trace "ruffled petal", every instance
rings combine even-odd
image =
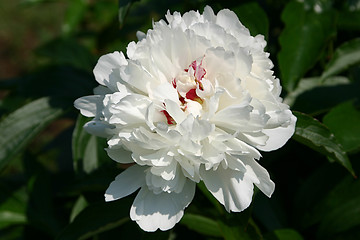
[[[294,134],[296,121],[297,119],[293,114],[291,117],[290,124],[286,127],[281,127],[270,129],[265,129],[261,131],[266,134],[269,138],[264,146],[256,146],[259,150],[266,151],[270,151],[275,150],[283,146],[291,137]]]
[[[134,165],[125,170],[115,178],[115,179],[110,185],[106,191],[105,196],[105,201],[111,201],[119,199],[127,196],[131,194],[137,190],[139,188],[145,185],[145,175],[144,170],[145,172],[146,167],[141,167],[137,165]]]
[[[84,125],[84,129],[89,133],[100,137],[106,138],[110,136],[114,133],[115,126],[112,125],[106,122],[97,120],[93,120],[88,122]]]
[[[271,196],[275,189],[275,185],[273,181],[270,178],[269,174],[266,170],[266,169],[261,166],[256,160],[246,157],[241,157],[240,155],[240,158],[243,163],[247,169],[249,175],[252,176],[252,179],[254,183],[266,196],[271,197]]]
[[[75,100],[74,104],[75,108],[79,109],[82,115],[86,116],[87,117],[94,117],[98,115],[101,110],[101,106],[98,106],[102,104],[103,96],[95,95],[91,95],[93,96],[87,96],[79,98],[76,100]]]
[[[137,223],[143,230],[152,232],[158,229],[165,231],[171,229],[182,217],[185,209],[193,199],[195,192],[195,183],[189,180],[187,180],[183,188],[182,192],[178,193],[169,193],[163,192],[159,194],[155,194],[147,189],[147,187],[142,187],[135,199],[131,208],[130,212],[130,216],[132,220],[137,222]]]
[[[216,171],[210,170],[206,171],[204,167],[200,167],[200,175],[205,184],[207,188],[220,203],[224,205],[227,211],[240,212],[247,208],[250,204],[252,200],[253,190],[253,181],[246,173],[238,171],[233,170],[229,168],[225,169],[221,166],[219,166]]]
[[[113,114],[109,120],[109,123],[114,124],[116,123],[126,125],[133,125],[143,123],[145,122],[145,117],[147,109],[151,102],[150,99],[142,95],[136,94],[132,94],[126,96],[121,99],[119,103],[115,104],[110,108],[110,112]]]
[[[113,69],[117,69],[121,67],[122,66],[127,65],[127,61],[124,56],[122,52],[115,51],[115,52],[104,55],[99,59],[93,71],[93,72],[98,83],[102,85],[109,85],[109,77],[113,70]]]
[[[115,161],[123,164],[133,163],[134,161],[131,156],[131,154],[130,152],[123,149],[123,147],[119,146],[121,147],[110,147],[106,149],[105,149],[109,157]]]

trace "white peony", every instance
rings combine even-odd
[[[82,115],[95,118],[84,126],[88,132],[108,139],[107,153],[115,162],[134,164],[116,177],[107,190],[105,196],[106,201],[116,200],[129,195],[140,188],[131,208],[130,216],[144,231],[167,230],[171,228],[182,218],[184,210],[190,203],[194,196],[196,183],[203,181],[208,189],[220,203],[224,205],[227,211],[241,212],[251,204],[254,184],[270,198],[276,185],[271,181],[268,172],[256,162],[261,156],[259,150],[268,151],[277,149],[284,145],[294,132],[296,119],[279,96],[281,89],[278,79],[273,76],[272,63],[264,49],[266,43],[262,35],[251,36],[248,29],[241,24],[235,13],[227,9],[221,10],[216,16],[210,7],[205,7],[203,14],[193,11],[188,12],[181,16],[178,12],[166,14],[166,21],[154,22],[153,28],[146,33],[138,33],[139,42],[130,42],[127,48],[127,59],[121,51],[105,55],[100,58],[94,70],[95,78],[101,85],[94,90],[95,95],[80,98],[75,101],[75,107],[80,109]],[[122,149],[130,150],[132,158],[124,159]]]

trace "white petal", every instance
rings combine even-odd
[[[236,71],[236,61],[234,53],[230,51],[225,51],[225,49],[221,47],[216,47],[218,48],[211,48],[207,49],[203,62],[204,67],[206,70],[206,78],[210,80],[214,80],[218,73],[232,73]]]
[[[254,124],[248,120],[250,120],[250,113],[253,108],[246,102],[240,103],[242,104],[228,106],[228,107],[217,112],[213,118],[212,117],[211,122],[217,125],[226,129],[228,129],[236,131],[242,130],[247,131],[251,131],[255,129],[250,127],[249,125]]]
[[[138,94],[131,94],[122,98],[118,104],[113,105],[110,110],[113,115],[108,122],[112,124],[116,123],[123,124],[128,124],[133,125],[131,124],[145,123],[146,120],[145,117],[147,109],[151,102],[148,98],[142,95]]]
[[[242,25],[239,21],[239,20],[236,14],[228,9],[224,9],[220,11],[219,11],[217,15],[216,21],[218,25],[222,26],[224,28],[228,28],[232,29],[236,28],[240,28]]]
[[[151,151],[151,153],[142,154],[138,153],[133,153],[133,157],[141,163],[143,162],[148,165],[151,165],[160,167],[167,166],[171,163],[172,158],[173,157],[168,155],[168,150],[166,149],[160,149],[162,150],[155,151]]]
[[[107,85],[109,82],[109,77],[113,70],[114,69],[120,68],[122,66],[127,64],[127,61],[121,51],[120,53],[116,51],[115,52],[101,56],[93,71],[96,80],[102,85]]]
[[[138,31],[136,32],[136,36],[138,39],[140,41],[145,38],[146,38],[146,34],[144,32]]]
[[[270,198],[275,189],[275,185],[273,181],[270,178],[269,174],[266,169],[261,166],[256,160],[239,156],[240,160],[245,164],[247,169],[249,170],[249,176],[251,171],[254,175],[253,181],[256,186],[266,195]]]
[[[206,6],[204,9],[203,15],[205,20],[209,21],[210,22],[214,22],[216,21],[216,17],[214,13],[212,8],[210,6]]]
[[[110,147],[106,149],[105,149],[109,157],[115,161],[124,164],[131,163],[135,162],[134,161],[131,156],[131,153],[128,151],[127,151],[121,147],[116,147],[110,148]]]
[[[93,120],[88,122],[84,125],[84,128],[87,132],[96,136],[103,137],[105,138],[111,136],[113,133],[113,129],[115,129],[115,126],[112,125],[102,121]]]
[[[194,117],[196,117],[201,116],[202,110],[202,106],[199,102],[186,99],[186,106],[185,113],[190,114]]]
[[[147,93],[149,91],[146,89],[151,89],[152,85],[156,85],[160,83],[160,82],[151,75],[149,71],[142,66],[140,62],[131,60],[128,60],[128,65],[124,68],[120,69],[120,75],[124,82],[125,82],[135,89],[135,90],[140,91],[143,93]]]
[[[290,124],[286,127],[281,127],[270,129],[265,129],[261,131],[266,134],[269,138],[267,141],[265,146],[256,146],[259,150],[266,151],[270,151],[275,150],[283,146],[290,138],[294,133],[295,129],[295,126],[297,118],[293,115],[291,118]]]
[[[200,167],[200,173],[201,177],[205,184],[207,188],[220,203],[224,205],[227,211],[240,212],[247,208],[250,204],[252,200],[253,190],[253,183],[249,176],[245,173],[233,170],[229,168],[225,169],[221,166],[219,166],[216,171],[210,170],[206,171],[204,167]]]
[[[178,124],[184,121],[186,117],[185,113],[181,110],[179,105],[175,102],[171,100],[167,99],[165,99],[164,104],[165,102],[166,110],[169,114]]]
[[[149,92],[149,97],[155,102],[159,104],[162,104],[166,98],[167,99],[172,100],[172,101],[177,102],[179,101],[179,97],[177,92],[174,88],[170,83],[166,82],[166,83],[161,84],[154,89]]]
[[[110,185],[106,191],[105,196],[105,201],[111,201],[119,199],[127,196],[131,194],[139,188],[145,185],[145,175],[144,170],[146,169],[145,167],[141,167],[137,165],[134,165],[125,170],[115,178],[115,179]]]
[[[184,187],[182,192],[178,193],[168,193],[164,192],[159,194],[155,194],[147,189],[147,187],[142,187],[140,191],[136,197],[131,208],[130,212],[130,216],[132,220],[136,221],[143,230],[152,232],[158,229],[165,231],[173,228],[176,223],[179,222],[183,215],[185,209],[193,199],[195,191],[195,183],[189,180],[187,180]]]
[[[91,95],[93,96],[87,96],[76,99],[74,103],[75,108],[79,109],[82,115],[86,116],[87,117],[94,117],[99,114],[97,111],[98,109],[101,110],[101,106],[103,98],[103,96],[95,95]]]
[[[195,141],[200,141],[209,136],[214,129],[215,129],[215,125],[210,123],[209,122],[204,120],[200,120],[196,118],[193,123],[192,128],[192,133],[191,138]]]

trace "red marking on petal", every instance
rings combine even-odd
[[[199,81],[203,80],[202,79],[206,74],[206,70],[200,65],[199,65],[196,70],[195,73],[195,78]]]
[[[199,65],[198,65],[196,60],[192,62],[189,66],[189,68],[193,68],[194,72],[194,76],[196,80],[200,82],[205,75],[206,75],[206,71],[205,68],[202,67],[202,59],[201,61]],[[188,72],[189,69],[185,69],[185,72]]]
[[[175,121],[169,114],[166,110],[162,110],[159,112],[162,112],[164,114],[167,119],[167,123],[170,125],[174,125],[175,123]]]
[[[186,94],[186,98],[192,100],[193,100],[197,97],[198,97],[196,93],[196,89],[190,89]]]
[[[172,84],[175,89],[176,89],[177,85],[176,83],[176,79],[173,79]]]
[[[182,104],[184,105],[186,103],[185,98],[179,95],[179,99]]]
[[[186,94],[186,98],[191,100],[199,102],[201,105],[203,102],[203,101],[196,93],[196,88],[192,89],[190,89]]]
[[[195,72],[196,70],[197,64],[196,60],[192,62],[189,66],[190,67],[192,67]]]

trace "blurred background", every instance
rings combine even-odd
[[[0,239],[59,239],[63,240],[82,239],[273,239],[287,240],[308,239],[360,239],[360,184],[356,177],[359,173],[360,125],[359,97],[360,93],[360,0],[305,0],[299,1],[277,0],[244,1],[226,0],[221,1],[205,0],[180,1],[142,0],[13,0],[0,2]],[[165,12],[197,10],[201,13],[206,5],[210,5],[215,13],[224,8],[232,9],[253,35],[262,34],[268,42],[266,49],[274,64],[275,75],[281,79],[284,99],[301,118],[295,136],[280,150],[264,154],[260,162],[269,172],[277,187],[271,200],[256,192],[252,206],[242,213],[228,214],[199,184],[194,202],[189,206],[183,219],[174,229],[166,232],[145,233],[127,216],[135,194],[118,201],[104,204],[103,194],[109,184],[124,167],[116,164],[105,154],[106,140],[86,134],[81,127],[90,119],[79,116],[72,103],[79,97],[92,94],[92,89],[97,86],[92,70],[101,55],[115,51],[126,51],[127,43],[136,40],[136,30],[145,32],[152,27],[152,21],[164,19]]]

